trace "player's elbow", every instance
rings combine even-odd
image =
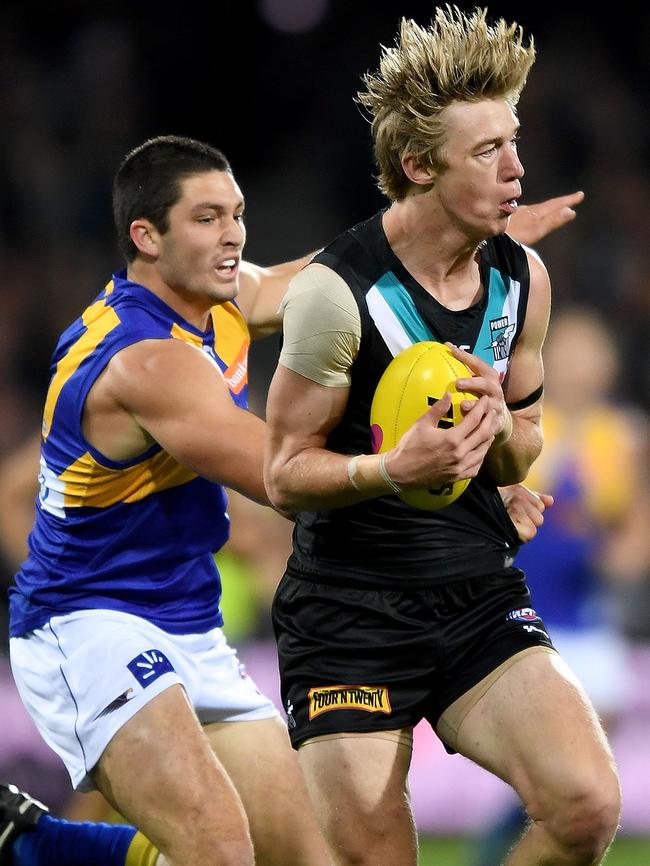
[[[282,513],[292,513],[296,507],[291,496],[286,491],[282,491],[276,484],[275,486],[265,481],[266,490],[268,498],[273,508]]]
[[[269,461],[265,463],[264,472],[264,483],[267,495],[272,506],[277,510],[286,513],[294,511],[296,507],[296,503],[290,489],[285,480],[286,476],[282,466],[278,465],[277,461]]]
[[[503,451],[488,455],[486,459],[486,467],[497,486],[503,487],[524,482],[528,476],[532,464],[536,456],[508,453]]]
[[[506,486],[523,482],[527,478],[532,465],[539,455],[542,449],[543,441],[539,424],[535,423],[524,428],[518,427],[517,431],[504,443],[500,445],[494,445],[488,452],[486,459],[486,466],[492,478],[498,486]]]
[[[528,468],[524,468],[523,466],[503,466],[500,471],[493,472],[494,479],[498,486],[507,486],[524,482],[528,475]]]

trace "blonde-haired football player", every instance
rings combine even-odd
[[[413,727],[426,718],[450,752],[459,752],[511,784],[525,803],[532,824],[506,861],[512,866],[583,866],[600,863],[614,835],[620,808],[619,782],[603,730],[585,692],[556,651],[539,612],[534,611],[523,573],[512,565],[520,541],[497,488],[523,479],[542,448],[543,344],[550,314],[550,281],[541,259],[506,234],[516,211],[524,172],[517,150],[518,119],[515,109],[536,53],[516,23],[489,22],[485,9],[466,13],[448,5],[438,9],[428,28],[404,19],[395,47],[384,49],[377,72],[367,75],[359,100],[371,115],[379,184],[391,205],[333,240],[293,281],[285,301],[284,342],[267,409],[270,438],[265,465],[267,489],[276,506],[296,513],[293,552],[274,601],[273,614],[279,650],[283,700],[291,710],[289,731],[338,866],[415,866],[417,845],[407,786]],[[420,339],[447,342],[474,374],[455,383],[480,399],[464,403],[464,419],[453,428],[437,425],[450,407],[449,394],[433,403],[389,452],[374,454],[368,413],[377,383],[393,357]],[[436,489],[464,478],[473,479],[462,496],[441,511],[417,510],[394,494],[416,488]]]

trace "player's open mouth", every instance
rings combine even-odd
[[[232,276],[236,273],[237,267],[237,260],[233,258],[225,260],[215,267],[217,272],[220,276],[228,277]]]
[[[500,208],[507,213],[511,214],[515,212],[518,204],[516,199],[511,199],[501,203]]]

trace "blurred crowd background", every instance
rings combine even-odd
[[[375,3],[368,0],[245,0],[235,3],[145,5],[122,2],[23,4],[7,0],[0,11],[0,156],[4,165],[0,199],[0,547],[0,582],[7,587],[22,556],[35,491],[37,438],[51,352],[59,334],[122,265],[114,239],[110,202],[111,178],[124,153],[152,135],[174,133],[205,139],[224,150],[247,199],[248,259],[263,265],[301,256],[384,205],[375,185],[368,124],[353,101],[361,74],[377,65],[380,44],[391,45],[402,14],[427,24],[435,5],[428,2]],[[592,687],[611,728],[619,760],[638,766],[624,781],[624,832],[650,833],[650,816],[640,774],[650,772],[650,611],[648,458],[650,282],[650,156],[649,75],[650,11],[643,6],[630,18],[611,9],[606,17],[546,5],[492,2],[489,11],[518,21],[535,36],[539,55],[519,105],[524,201],[529,203],[581,189],[587,194],[575,221],[537,244],[553,280],[554,302],[546,354],[547,446],[530,479],[558,500],[535,542],[522,552],[539,611],[568,643],[577,636],[585,672],[599,671]],[[233,540],[219,558],[224,574],[227,630],[245,660],[272,693],[277,687],[267,606],[286,559],[291,525],[271,512],[232,497]],[[413,790],[420,827],[433,832],[484,832],[509,811],[508,792],[494,793],[486,776],[458,773],[461,758],[448,759],[426,733],[414,763]],[[21,713],[6,662],[6,602],[0,603],[0,723],[3,727],[0,776],[34,787],[57,808],[65,809],[68,792],[65,774]],[[261,415],[278,350],[278,337],[268,337],[251,349],[252,408]],[[456,761],[456,775],[446,781],[445,769]]]

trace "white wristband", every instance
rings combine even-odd
[[[382,453],[379,465],[379,470],[382,477],[389,485],[393,492],[397,494],[401,493],[402,491],[401,487],[392,479],[386,467],[385,463],[387,455],[386,453]]]
[[[349,460],[347,466],[348,473],[348,477],[351,483],[355,490],[359,492],[364,492],[363,488],[358,485],[357,478],[357,465],[359,460],[362,455],[356,455]]]
[[[347,464],[349,480],[353,488],[363,494],[372,493],[379,495],[390,492],[400,493],[402,488],[392,479],[385,465],[387,454],[383,453],[370,455],[365,454],[352,456]]]

